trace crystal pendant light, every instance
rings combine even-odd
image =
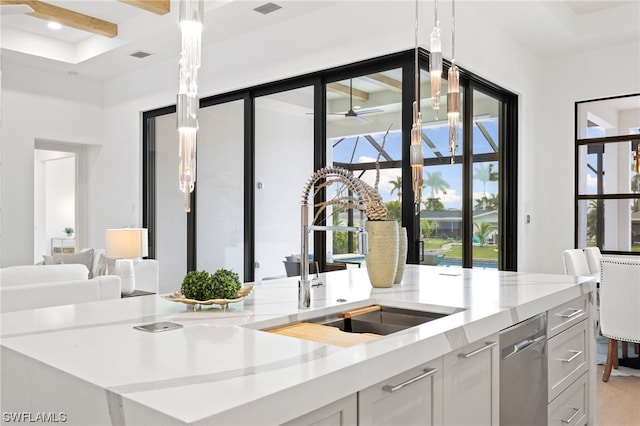
[[[432,108],[435,112],[435,119],[438,120],[438,112],[440,107],[441,89],[442,63],[441,34],[438,17],[438,0],[435,0],[435,24],[430,36],[430,54],[429,58],[431,87],[431,104]]]
[[[424,158],[422,146],[422,115],[420,111],[420,103],[419,90],[420,86],[418,53],[418,0],[416,0],[415,45],[415,96],[413,104],[413,123],[411,132],[410,161],[412,172],[412,187],[414,194],[414,202],[418,210],[421,203],[421,199],[423,184],[423,170]]]
[[[196,178],[196,144],[198,125],[198,115],[199,99],[197,93],[197,82],[198,70],[201,64],[201,45],[203,6],[203,0],[181,0],[179,14],[182,42],[182,48],[179,63],[179,91],[177,97],[177,125],[179,136],[179,183],[180,189],[185,195],[185,211],[190,213],[190,205],[191,193],[194,189]]]
[[[455,0],[452,0],[452,57],[451,66],[448,72],[447,110],[449,130],[449,147],[451,155],[451,164],[455,164],[455,156],[457,149],[457,141],[460,112],[460,98],[459,75],[459,70],[455,62]]]

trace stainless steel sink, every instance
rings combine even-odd
[[[447,313],[441,313],[420,311],[405,309],[382,306],[377,306],[378,309],[373,311],[354,315],[339,314],[306,320],[305,322],[320,324],[335,327],[345,332],[356,333],[369,333],[381,335],[386,335],[437,319],[450,315]]]

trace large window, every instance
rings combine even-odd
[[[581,102],[576,103],[576,247],[598,246],[603,252],[626,254],[633,252],[640,253],[640,95],[628,96]]]
[[[420,51],[420,88],[423,117],[424,183],[421,206],[414,206],[409,159],[410,134],[415,87],[413,49],[341,67],[202,99],[200,132],[198,136],[198,173],[191,214],[183,214],[177,183],[177,154],[175,130],[175,106],[144,113],[144,225],[150,229],[150,257],[164,258],[166,285],[177,286],[186,270],[226,268],[237,270],[246,282],[290,274],[288,267],[300,253],[300,198],[306,181],[316,169],[331,165],[341,166],[373,185],[378,162],[380,170],[379,192],[388,207],[388,215],[408,230],[408,263],[437,264],[441,265],[516,270],[517,96],[460,68],[462,117],[453,164],[448,146],[448,125],[446,115],[446,79],[443,83],[442,105],[437,120],[431,107],[427,51]],[[357,242],[350,233],[320,231],[310,238],[310,254],[324,271],[344,262],[359,263]],[[321,225],[358,225],[359,215],[329,208],[318,217]],[[315,203],[332,197],[331,188],[318,192]]]
[[[402,222],[402,68],[396,68],[330,82],[326,85],[327,95],[326,131],[327,135],[327,163],[352,171],[354,175],[374,188],[377,174],[376,162],[379,168],[378,190],[388,209],[388,218]],[[363,260],[364,256],[358,256],[357,240],[352,232],[327,232],[327,254],[332,261],[357,263]],[[359,225],[359,215],[354,215],[351,209],[345,211],[329,208],[327,212],[327,219],[332,225],[349,226]],[[330,187],[326,199],[334,198],[336,188]]]

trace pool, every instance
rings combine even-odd
[[[498,269],[498,265],[497,261],[473,261],[473,267],[480,269]],[[449,259],[445,257],[440,263],[440,266],[449,266],[462,267],[462,259]]]

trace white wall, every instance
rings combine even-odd
[[[284,264],[285,256],[300,254],[300,212],[301,196],[304,185],[313,172],[313,116],[297,111],[283,110],[271,96],[256,99],[255,106],[256,137],[255,148],[256,155],[255,172],[255,209],[256,213],[255,232],[255,260],[260,266],[255,269],[255,279],[260,280],[264,278],[282,276],[286,275]],[[309,236],[310,252],[313,252],[313,237]],[[314,103],[312,95],[308,100],[308,107]],[[263,185],[261,190],[258,183]]]
[[[45,232],[46,234],[45,241],[50,242],[52,238],[61,238],[66,236],[63,229],[70,227],[76,230],[76,219],[75,215],[76,201],[76,171],[75,156],[46,161],[45,166]],[[48,247],[46,251],[40,253],[40,258],[35,252],[34,255],[38,261],[42,260],[41,255],[46,254],[50,254],[52,247]]]
[[[457,11],[457,60],[460,66],[519,94],[519,239],[518,248],[519,270],[561,273],[560,251],[573,245],[574,178],[573,115],[575,101],[608,96],[640,92],[640,41],[635,41],[575,55],[543,60],[526,50],[469,8],[459,7]],[[24,197],[24,191],[33,187],[32,156],[34,133],[43,138],[99,144],[104,143],[100,149],[91,150],[89,157],[89,191],[90,245],[101,246],[105,227],[140,223],[141,177],[141,112],[175,103],[177,84],[177,64],[172,60],[116,77],[102,85],[102,108],[95,87],[91,86],[91,103],[83,98],[70,102],[66,90],[51,99],[50,87],[30,87],[33,71],[6,74],[3,60],[3,115],[2,222],[3,266],[30,260],[31,247],[8,251],[6,244],[18,238],[31,241],[32,225],[28,212],[33,210],[32,197]],[[297,19],[234,38],[204,51],[200,87],[202,97],[356,61],[413,47],[413,2],[344,2],[337,14],[333,5]],[[367,8],[368,31],[354,31],[353,16],[360,16],[363,7]],[[433,21],[428,9],[421,18],[423,34]],[[332,31],[308,31],[330,21]],[[447,58],[451,42],[444,38],[443,49]],[[525,213],[531,214],[532,223],[524,226]],[[20,177],[19,189],[13,182]],[[73,90],[74,97],[84,92]]]
[[[1,201],[2,211],[1,224],[2,246],[0,264],[4,266],[32,263],[34,250],[34,145],[36,140],[95,145],[101,144],[103,119],[99,84],[64,74],[57,74],[10,63],[2,60],[2,138]],[[89,177],[93,172],[89,168]]]
[[[640,42],[613,46],[584,53],[543,61],[539,84],[541,103],[531,114],[525,116],[520,112],[523,121],[537,127],[537,138],[520,141],[520,147],[527,143],[535,146],[531,158],[521,157],[521,164],[528,168],[523,171],[528,182],[521,186],[520,196],[530,200],[528,204],[531,221],[519,234],[519,269],[525,271],[536,271],[561,273],[563,269],[561,258],[563,249],[574,247],[574,190],[575,170],[574,147],[574,102],[640,92]],[[611,63],[611,68],[602,65]]]

